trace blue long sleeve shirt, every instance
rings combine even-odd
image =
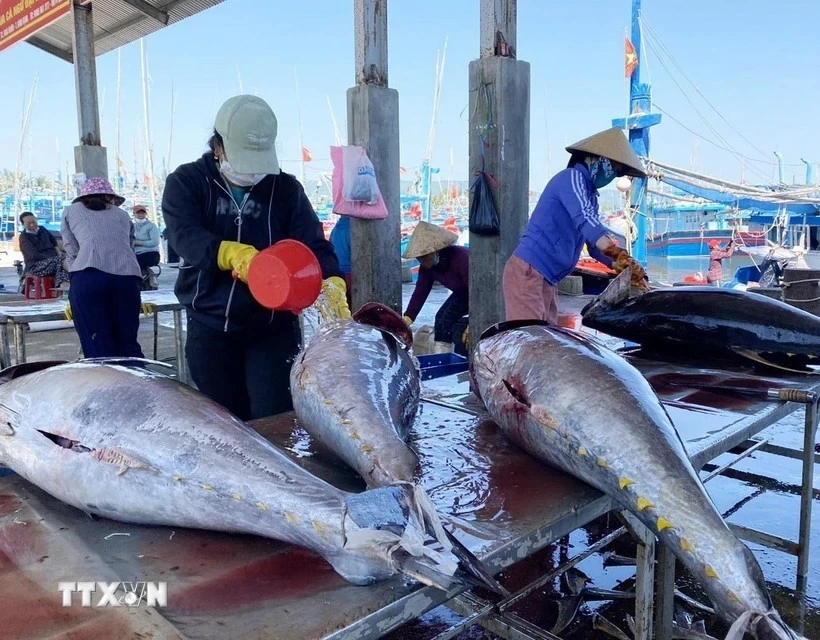
[[[542,194],[514,253],[517,257],[531,265],[554,287],[575,268],[585,243],[591,256],[608,266],[612,264],[611,260],[602,254],[595,244],[607,231],[599,219],[598,193],[593,184],[588,168],[584,165],[578,164],[559,172],[550,180]]]

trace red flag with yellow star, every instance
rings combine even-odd
[[[639,62],[634,47],[629,38],[625,38],[625,77],[630,79]]]

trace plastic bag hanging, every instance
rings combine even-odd
[[[346,168],[345,147],[339,146],[330,146],[330,152],[333,168],[331,186],[333,202],[333,213],[364,219],[372,219],[376,220],[385,219],[388,215],[386,206],[380,191],[376,186],[377,198],[375,204],[369,204],[365,202],[348,200],[343,195],[346,183]]]
[[[375,175],[375,170],[364,149],[358,146],[346,146],[342,148],[343,154],[344,176],[342,195],[347,200],[355,202],[361,202],[372,205],[377,203],[379,191]]]
[[[469,217],[469,232],[482,236],[495,236],[500,235],[500,218],[492,191],[492,186],[498,187],[497,181],[489,174],[485,170],[484,160],[482,151],[482,169],[478,172],[471,188],[473,195]]]

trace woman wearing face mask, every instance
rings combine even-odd
[[[405,322],[410,326],[421,310],[435,282],[439,283],[452,292],[436,314],[434,328],[434,353],[446,353],[454,350],[453,326],[456,322],[468,313],[469,271],[469,249],[454,245],[459,236],[436,225],[421,221],[416,227],[403,255],[405,259],[417,259],[420,264],[418,279],[415,288],[404,315]]]
[[[338,316],[351,317],[345,298],[345,284],[331,244],[325,239],[322,226],[297,178],[280,171],[275,148],[278,121],[268,104],[256,96],[242,95],[229,99],[219,110],[207,153],[194,162],[180,166],[166,178],[162,206],[169,242],[182,259],[174,292],[186,309],[188,317],[186,355],[191,375],[199,390],[244,420],[276,414],[292,408],[288,375],[302,339],[297,317],[289,312],[272,312],[255,301],[247,285],[249,264],[258,252],[288,237],[309,246],[321,265],[324,280],[323,290]]]
[[[574,270],[585,243],[590,255],[620,273],[626,267],[632,267],[632,284],[646,290],[645,271],[607,233],[599,218],[598,191],[618,176],[646,177],[643,166],[620,129],[612,128],[589,137],[567,148],[571,155],[567,167],[550,180],[539,200],[515,251],[505,266],[502,283],[507,320],[539,319],[554,324],[558,323],[557,284]]]
[[[150,267],[159,265],[160,261],[159,245],[160,234],[156,225],[148,219],[147,209],[142,205],[134,205],[133,210],[135,229],[135,239],[134,244],[136,256],[143,275],[143,288],[156,289],[155,275],[150,271]]]

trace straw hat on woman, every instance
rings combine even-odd
[[[453,351],[453,326],[459,319],[468,314],[469,306],[468,296],[469,286],[469,252],[466,248],[455,245],[458,238],[457,234],[422,220],[415,228],[403,256],[407,259],[417,259],[420,265],[417,283],[404,315],[408,327],[414,322],[427,299],[434,283],[439,283],[449,289],[452,293],[442,305],[435,317],[434,353],[444,353]]]
[[[80,193],[64,211],[61,228],[70,276],[69,305],[66,310],[66,320],[73,319],[85,357],[145,357],[137,340],[141,307],[140,289],[141,272],[134,249],[135,228],[128,213],[119,207],[126,200],[115,192],[106,178],[90,178],[81,185]]]
[[[646,171],[620,128],[611,128],[584,139],[566,148],[571,155],[567,167],[550,180],[539,200],[516,249],[504,268],[503,287],[507,320],[536,319],[558,324],[557,284],[574,270],[585,243],[592,257],[620,272],[628,266],[632,267],[633,284],[644,289],[645,272],[609,234],[599,218],[598,191],[619,176],[646,177]]]

